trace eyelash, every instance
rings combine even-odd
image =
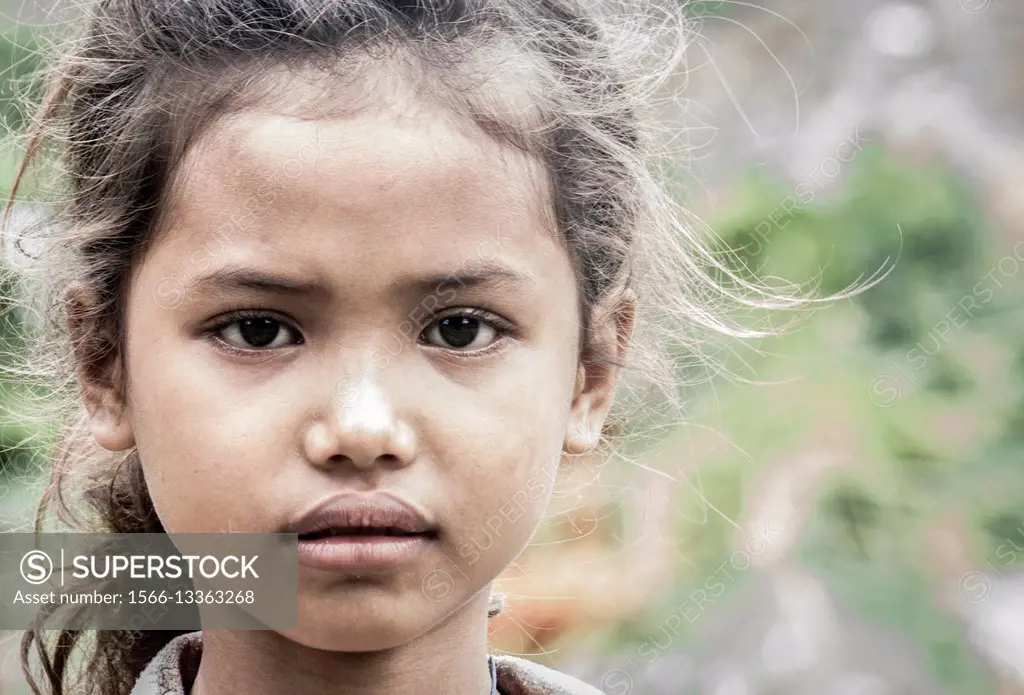
[[[472,359],[484,357],[501,348],[508,339],[516,337],[515,325],[506,319],[494,313],[478,308],[454,308],[435,314],[425,323],[420,333],[419,344],[425,344],[431,348],[437,349],[464,359]],[[424,335],[434,324],[447,318],[460,317],[472,318],[477,320],[493,329],[496,335],[492,343],[486,347],[473,350],[461,350],[441,347],[422,342]]]
[[[229,327],[247,319],[260,318],[267,318],[280,323],[297,336],[300,344],[305,342],[301,334],[291,321],[284,319],[274,312],[261,309],[241,309],[229,311],[221,315],[215,324],[203,330],[203,336],[215,344],[217,348],[233,355],[248,358],[269,354],[273,349],[251,349],[239,348],[220,337],[220,333]]]
[[[424,323],[417,342],[462,357],[474,358],[483,356],[499,348],[508,337],[515,337],[515,325],[506,319],[486,310],[474,308],[453,309],[437,313]],[[445,319],[459,316],[470,317],[490,326],[497,333],[494,341],[487,347],[470,351],[446,348],[424,343],[422,339],[427,330],[437,322]],[[268,318],[280,323],[298,336],[298,342],[291,345],[305,344],[305,339],[291,321],[283,318],[273,311],[260,309],[240,309],[225,313],[218,322],[203,331],[204,336],[217,343],[219,348],[236,355],[249,357],[272,352],[278,348],[246,349],[237,347],[220,338],[218,334],[226,328],[246,319],[259,318]]]

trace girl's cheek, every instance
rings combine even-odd
[[[543,516],[557,476],[560,447],[538,446],[538,442],[521,441],[503,451],[503,455],[489,459],[479,477],[465,487],[466,505],[459,515],[461,519],[459,535],[476,546],[476,550],[484,550],[487,545],[503,539],[508,543],[524,543],[533,533]]]

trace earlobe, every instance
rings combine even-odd
[[[104,330],[93,308],[97,304],[90,300],[90,295],[80,284],[70,287],[65,297],[68,333],[72,345],[77,379],[89,419],[91,431],[98,445],[110,451],[123,451],[135,445],[134,435],[128,415],[126,401],[121,389],[122,363],[116,341],[110,330]]]
[[[95,411],[90,415],[91,431],[98,445],[110,451],[123,451],[135,446],[134,435],[123,408],[108,407],[100,411]]]
[[[577,456],[592,452],[598,445],[600,433],[595,436],[593,431],[588,426],[588,413],[582,413],[578,417],[574,417],[570,423],[563,446],[563,452],[569,455]]]
[[[588,435],[578,433],[567,436],[563,448],[563,452],[568,455],[574,456],[578,456],[586,454],[596,449],[598,441]]]
[[[563,450],[570,455],[585,454],[597,448],[600,443],[605,421],[611,408],[620,367],[625,357],[634,326],[636,300],[633,292],[627,289],[612,295],[614,299],[595,307],[587,349],[584,358],[578,368],[573,397],[573,401]]]
[[[581,363],[577,368],[573,392],[572,406],[566,433],[562,448],[564,453],[570,455],[581,455],[588,451],[589,438],[586,432],[586,422],[588,414],[584,397],[584,390],[586,386],[586,366]]]

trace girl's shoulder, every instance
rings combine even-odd
[[[510,656],[494,655],[498,677],[498,688],[500,695],[602,695],[601,691],[569,675],[525,659]]]
[[[186,695],[185,683],[193,682],[202,652],[202,633],[198,631],[178,635],[166,644],[146,666],[134,685],[130,695]]]
[[[131,695],[186,695],[185,684],[193,682],[202,652],[202,633],[197,631],[177,636],[161,649],[145,668],[133,688]],[[601,695],[600,691],[570,676],[539,664],[517,657],[497,655],[494,657],[498,679],[498,688],[500,695]]]

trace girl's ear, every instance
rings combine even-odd
[[[610,293],[608,298],[594,307],[584,351],[579,364],[567,431],[563,448],[566,453],[574,455],[584,454],[596,448],[600,442],[602,430],[611,407],[620,367],[624,360],[633,332],[636,308],[636,298],[632,290],[627,289],[620,292]]]
[[[88,414],[93,435],[100,446],[111,451],[123,451],[135,445],[134,434],[127,413],[127,402],[122,389],[123,362],[113,328],[100,319],[96,301],[90,292],[80,284],[74,284],[64,296],[68,330],[73,350],[76,374]]]

